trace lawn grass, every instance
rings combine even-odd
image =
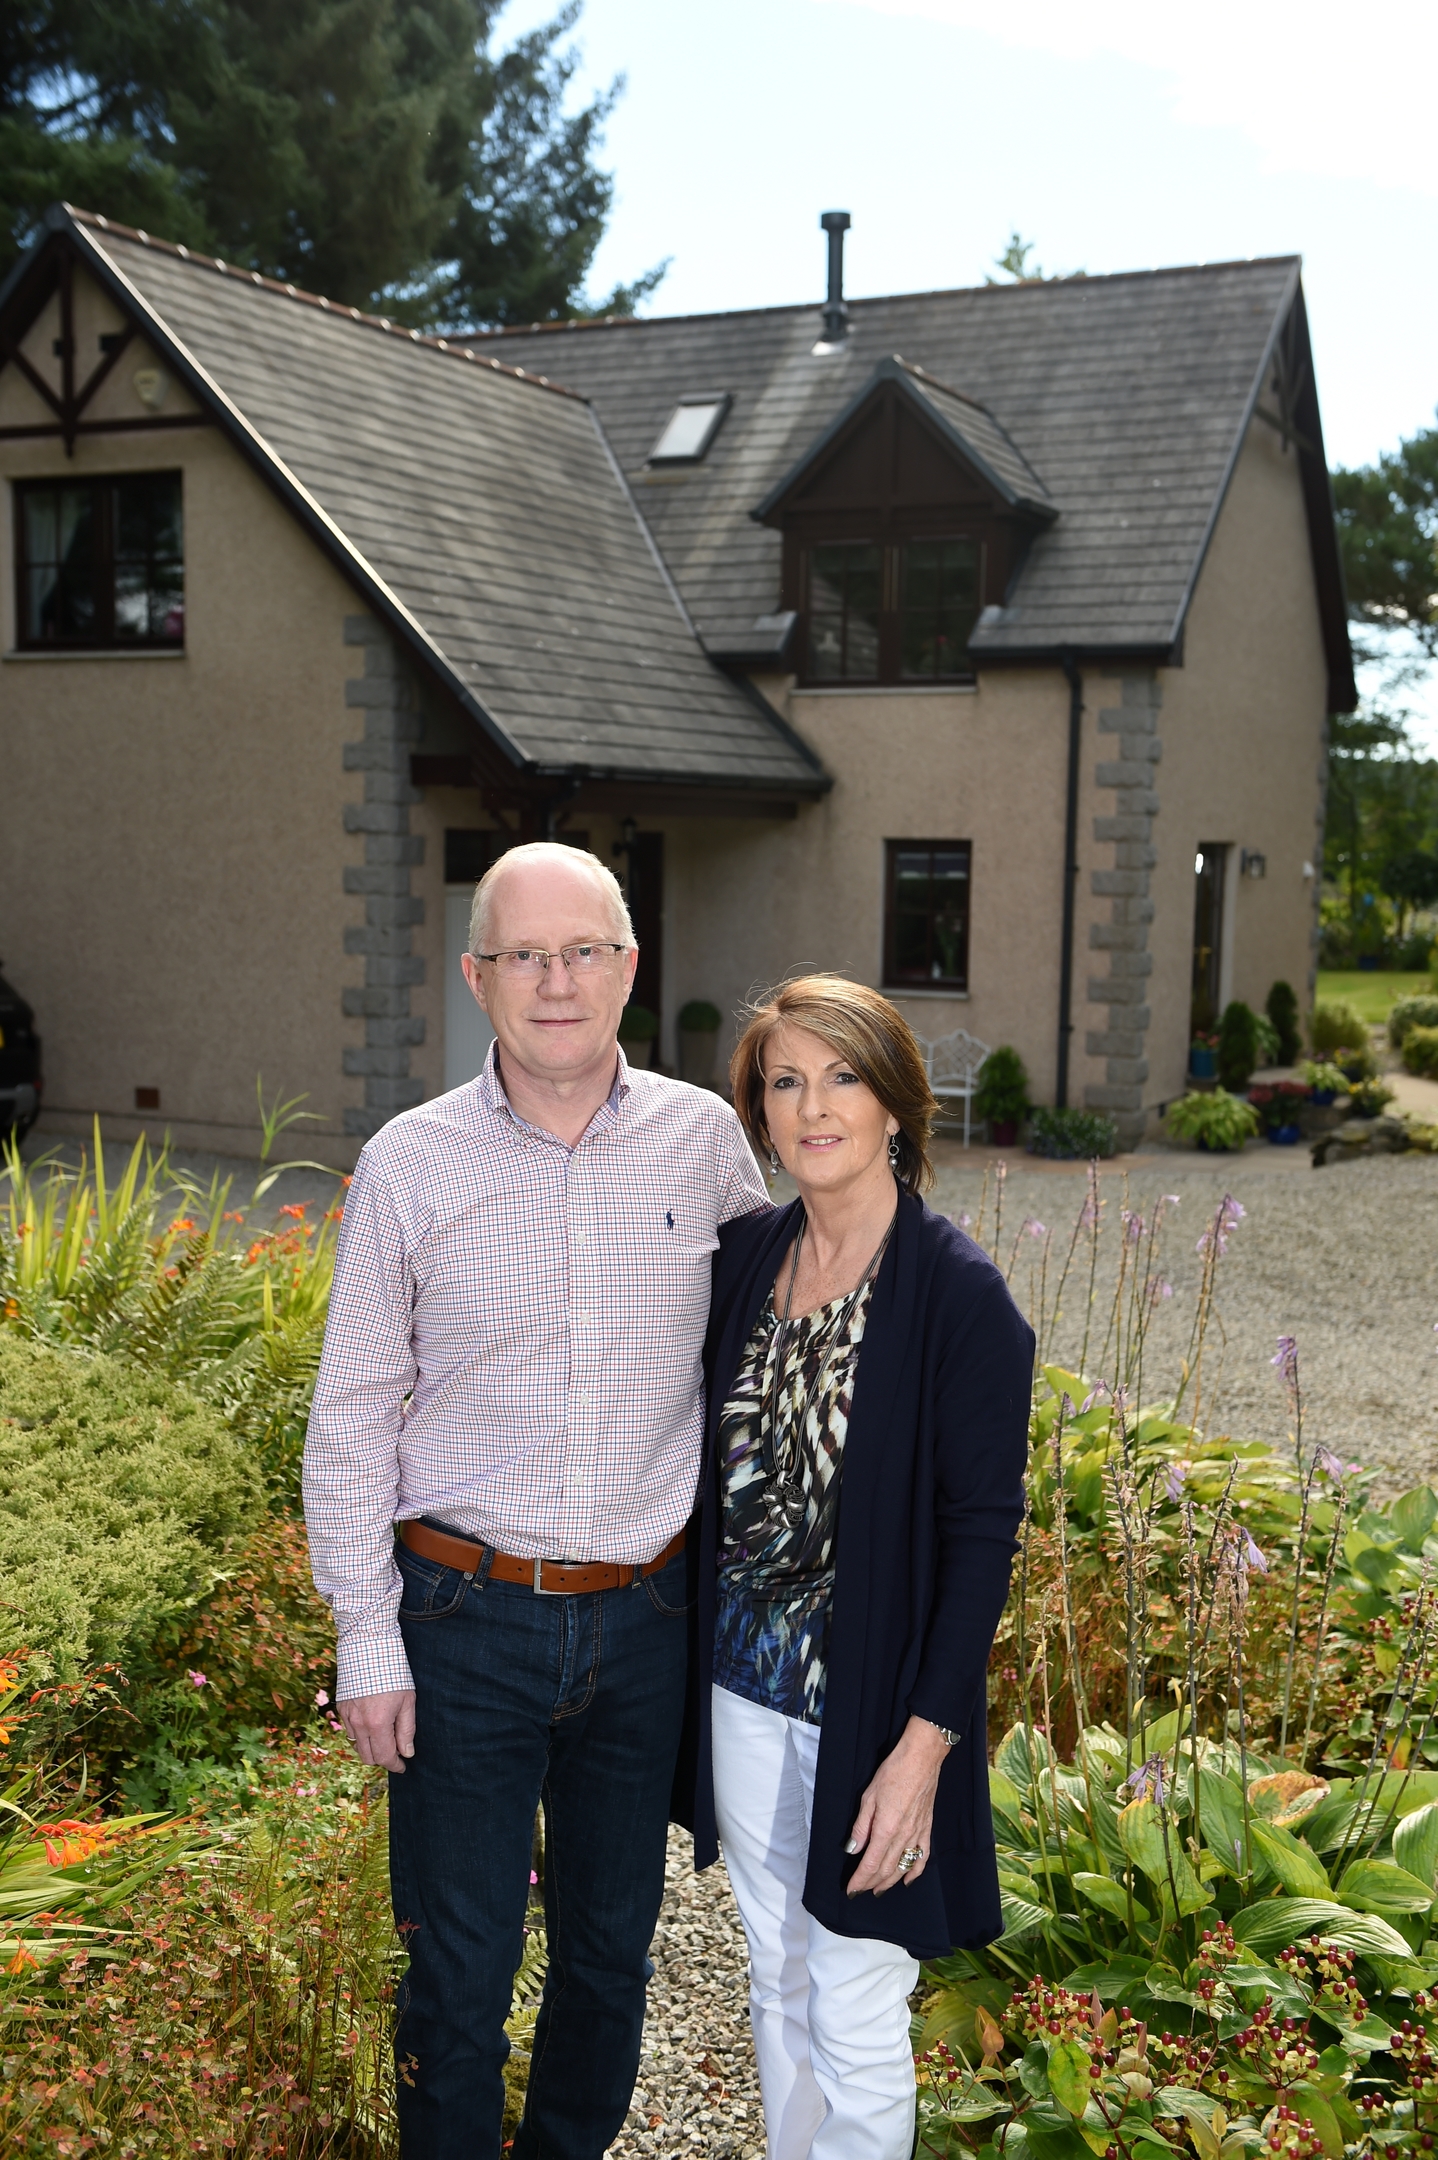
[[[1344,1002],[1352,1004],[1369,1025],[1381,1024],[1398,998],[1431,993],[1435,979],[1427,973],[1388,971],[1320,971],[1317,978],[1316,1000],[1321,1003]]]

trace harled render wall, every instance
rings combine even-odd
[[[45,1047],[46,1105],[37,1137],[87,1131],[96,1111],[114,1138],[169,1128],[178,1143],[246,1155],[257,1150],[256,1075],[269,1093],[304,1094],[322,1122],[299,1126],[283,1146],[345,1166],[356,1154],[353,1112],[364,1108],[366,1077],[343,1069],[364,1044],[364,1019],[343,1014],[342,990],[364,985],[366,956],[346,952],[346,932],[363,924],[365,903],[344,882],[364,852],[344,813],[364,792],[343,751],[363,729],[345,688],[363,670],[364,652],[345,645],[344,622],[357,605],[349,588],[215,428],[80,439],[70,462],[53,438],[0,443],[0,925],[6,974],[35,1007]],[[183,471],[188,624],[184,655],[16,656],[12,479],[177,468]],[[108,416],[142,412],[131,376],[154,358],[133,345],[103,391]],[[11,368],[0,377],[0,426],[46,417],[40,402]],[[83,356],[116,321],[82,284],[77,339]],[[41,319],[27,344],[48,368],[54,324]],[[159,1087],[160,1114],[135,1114],[134,1089]],[[176,389],[163,410],[185,409]]]

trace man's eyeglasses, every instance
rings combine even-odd
[[[557,954],[572,976],[593,976],[611,971],[630,948],[620,942],[568,944]],[[507,980],[533,980],[546,973],[554,954],[542,948],[516,948],[487,954],[479,953],[473,957],[494,965],[498,973]]]

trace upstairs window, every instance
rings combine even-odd
[[[706,455],[732,402],[728,393],[709,393],[682,398],[677,404],[650,454],[649,464],[676,464],[697,463]]]
[[[181,477],[178,473],[151,473],[84,482],[23,482],[16,488],[19,645],[24,649],[177,648],[184,643],[184,579]]]
[[[884,982],[891,987],[967,990],[970,910],[971,841],[890,840],[886,844],[886,880]]]
[[[804,678],[811,683],[965,682],[974,679],[967,645],[982,604],[984,546],[972,538],[927,538],[887,544],[874,540],[811,545],[803,552]]]

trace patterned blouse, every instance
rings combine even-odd
[[[723,1517],[713,1679],[716,1684],[750,1701],[813,1725],[822,1723],[842,1459],[855,1369],[873,1282],[865,1284],[830,1359],[820,1396],[812,1397],[834,1326],[849,1299],[841,1298],[789,1323],[781,1373],[772,1373],[777,1325],[772,1292],[750,1335],[719,1423],[719,1452]],[[779,1465],[797,1496],[788,1516],[772,1468],[766,1398],[772,1389],[777,1408]],[[795,1464],[792,1418],[803,1399],[809,1398]]]

